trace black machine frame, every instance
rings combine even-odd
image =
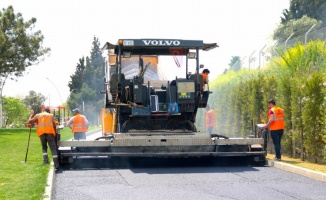
[[[117,44],[106,43],[103,49],[110,51],[109,56],[113,55],[113,63],[109,63],[110,70],[106,69],[105,86],[105,103],[104,110],[116,114],[116,119],[108,120],[116,130],[107,131],[102,128],[102,136],[94,140],[78,141],[58,141],[58,150],[61,163],[71,163],[76,159],[87,157],[102,158],[106,156],[112,157],[213,157],[243,157],[258,164],[266,164],[266,139],[257,137],[247,138],[230,138],[213,133],[205,132],[199,132],[194,125],[198,108],[205,108],[211,91],[203,91],[203,78],[199,71],[201,67],[199,63],[199,50],[206,51],[219,47],[216,43],[207,44],[200,40],[133,39],[120,39]],[[159,55],[171,56],[186,55],[186,72],[184,77],[162,82],[146,81],[144,77],[148,63],[144,66],[142,56],[161,56]],[[136,76],[127,78],[121,70],[124,59],[133,55],[139,56],[139,70]],[[188,61],[191,57],[196,59],[196,72],[188,75]]]
[[[132,130],[142,131],[153,130],[170,130],[181,129],[191,131],[197,131],[194,124],[196,119],[197,109],[206,107],[209,95],[212,91],[202,91],[203,79],[199,71],[202,66],[199,61],[200,50],[208,51],[219,46],[215,43],[205,43],[201,40],[155,39],[119,39],[117,44],[112,44],[107,42],[103,48],[107,50],[115,55],[115,63],[108,74],[106,84],[108,87],[106,94],[105,108],[117,108],[117,132],[128,132]],[[181,55],[186,57],[186,71],[184,77],[169,81],[160,87],[160,91],[154,91],[151,81],[144,82],[144,78],[145,68],[142,60],[142,56],[179,56]],[[139,61],[140,73],[131,79],[125,79],[125,75],[121,72],[123,59],[132,56],[139,56]],[[188,74],[188,59],[196,59],[196,69],[194,74]],[[177,85],[193,88],[193,91],[180,91]]]

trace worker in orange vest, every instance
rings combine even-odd
[[[34,111],[32,110],[31,109],[30,114],[28,122],[30,124],[35,122],[37,127],[36,131],[40,140],[42,145],[43,159],[43,165],[49,164],[47,149],[48,145],[51,151],[53,160],[55,168],[59,168],[59,162],[56,143],[55,144],[56,130],[56,125],[53,114],[50,113],[50,109],[43,106],[41,108],[41,113],[34,115]]]
[[[212,110],[208,104],[206,106],[206,126],[209,133],[212,134],[213,130],[214,127],[216,123],[215,120],[215,113],[213,109]]]
[[[86,133],[88,130],[88,125],[89,123],[86,117],[85,116],[80,114],[80,110],[78,108],[74,108],[76,109],[73,109],[74,116],[68,121],[67,126],[72,129],[72,131],[74,135],[74,140],[85,140],[86,138]]]
[[[205,90],[205,84],[208,84],[208,76],[210,72],[208,69],[204,69],[201,74],[202,74],[203,78],[202,92],[203,91]]]
[[[276,154],[275,160],[281,160],[281,139],[283,135],[284,131],[284,126],[285,128],[284,121],[284,113],[283,109],[277,106],[276,105],[275,100],[271,99],[268,102],[269,109],[268,114],[269,120],[267,124],[262,127],[265,129],[269,127],[275,150],[275,154]]]

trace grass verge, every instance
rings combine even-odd
[[[282,160],[281,162],[287,163],[293,165],[304,168],[325,173],[326,173],[326,164],[319,164],[313,163],[306,161],[302,161],[298,158],[292,158],[285,155],[282,155]],[[271,154],[268,154],[267,157],[269,159],[274,159],[275,155]]]
[[[41,144],[39,138],[38,138],[34,128],[31,129],[31,134],[27,158],[27,162],[25,163],[25,159],[30,129],[26,128],[24,129],[0,129],[0,145],[1,149],[0,154],[0,195],[0,199],[43,199],[43,195],[47,179],[47,175],[49,170],[49,165],[42,166],[42,161],[43,163]]]
[[[31,133],[29,147],[27,157],[27,161],[25,164],[25,159],[27,148],[30,129],[29,128],[15,129],[0,129],[0,199],[22,199],[26,200],[31,199],[33,200],[38,199],[43,199],[49,169],[49,165],[42,166],[43,161],[41,144],[36,132],[35,128],[31,128]],[[72,139],[73,135],[69,128],[65,127],[60,132],[62,140]],[[49,159],[52,160],[52,155],[50,149],[48,149]],[[98,127],[90,127],[88,131],[99,129]]]

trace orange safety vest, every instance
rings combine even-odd
[[[85,116],[80,114],[78,114],[74,116],[74,119],[71,125],[72,126],[72,130],[73,134],[75,132],[87,132],[88,130],[87,126],[85,122]]]
[[[207,84],[208,74],[204,73],[202,73],[203,77],[203,84]]]
[[[216,122],[215,124],[215,114],[214,110],[210,109],[211,110],[207,111],[206,116],[206,127],[210,127],[215,126]]]
[[[48,134],[52,134],[55,138],[56,134],[53,125],[53,115],[49,113],[45,112],[41,112],[43,113],[37,114],[37,119],[36,123],[37,127],[36,133],[37,131],[38,137],[46,133]]]
[[[270,125],[270,130],[279,130],[284,129],[285,125],[284,127],[284,112],[282,108],[276,106],[272,108],[271,109],[272,113],[273,111],[273,121]],[[269,118],[271,116],[270,114]]]
[[[205,84],[207,84],[208,76],[208,74],[204,73],[200,74],[203,76],[203,83],[202,90],[206,89],[205,88]]]

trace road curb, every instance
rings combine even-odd
[[[52,162],[51,161],[50,168],[48,175],[47,182],[45,189],[45,191],[43,196],[44,198],[42,199],[47,200],[51,200],[52,198],[53,180],[54,182],[54,163]]]
[[[304,168],[296,166],[280,161],[276,161],[268,159],[268,165],[272,167],[278,168],[282,170],[287,171],[298,174],[304,176],[321,181],[326,182],[326,173],[319,172]]]

